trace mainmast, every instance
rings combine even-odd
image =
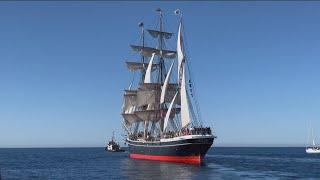
[[[163,34],[160,32],[163,32],[163,14],[161,9],[159,8],[156,10],[159,14],[159,33],[160,31],[158,38],[160,54],[159,59],[159,64],[160,66],[159,71],[159,75],[158,82],[161,84],[163,84],[163,77],[165,73],[165,65],[164,60],[161,54],[162,54],[162,51],[164,44]],[[160,129],[162,132],[164,124],[163,109],[166,108],[166,104],[165,103],[163,104],[159,103],[159,107],[161,115],[160,118],[159,122],[160,126]]]

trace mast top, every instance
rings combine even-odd
[[[157,12],[161,13],[159,14],[162,15],[162,11],[161,8],[157,8],[156,11]]]
[[[138,25],[138,26],[143,28],[144,27],[144,23],[143,22],[139,22]]]
[[[182,18],[182,13],[180,9],[177,9],[174,11],[175,15],[180,15],[180,18]]]

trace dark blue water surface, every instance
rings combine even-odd
[[[0,149],[0,170],[2,179],[102,179],[256,179],[260,178],[273,179],[292,179],[301,178],[320,179],[320,154],[316,155],[307,155],[304,148],[212,148],[208,153],[206,157],[206,163],[200,166],[141,160],[135,160],[129,159],[127,153],[108,153],[102,148],[31,148],[29,149]]]

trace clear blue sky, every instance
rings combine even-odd
[[[183,11],[189,52],[192,61],[194,78],[197,85],[197,91],[203,118],[212,121],[218,137],[216,146],[252,146],[305,145],[307,136],[307,122],[311,121],[320,133],[320,2],[185,2],[181,3],[165,2],[0,2],[0,147],[104,146],[114,129],[119,140],[122,131],[120,126],[123,89],[127,87],[131,77],[124,64],[124,60],[133,56],[128,45],[137,42],[139,30],[136,24],[143,19],[147,27],[153,25],[157,16],[154,10],[159,6],[165,11],[169,30],[174,31],[177,27],[177,18],[172,13],[177,7]]]

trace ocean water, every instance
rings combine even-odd
[[[205,163],[200,166],[172,163],[142,160],[135,160],[129,159],[127,153],[108,153],[102,148],[28,148],[26,149],[0,149],[0,167],[1,177],[3,180],[10,179],[100,179],[184,179],[295,179],[299,178],[320,179],[320,154],[316,155],[312,155],[306,154],[304,148],[211,148],[206,156]]]

